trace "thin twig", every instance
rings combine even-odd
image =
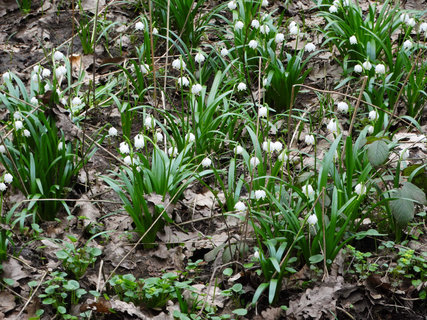
[[[356,117],[360,104],[360,103],[362,100],[363,93],[365,89],[367,82],[368,78],[366,75],[363,79],[363,81],[361,89],[359,93],[359,97],[358,97],[357,101],[353,114],[350,125],[348,133],[348,136],[351,136],[352,131]]]
[[[25,304],[16,317],[16,319],[20,319],[20,317],[28,305],[31,301],[34,296],[35,295],[42,284],[44,279],[48,273],[48,271],[45,271],[37,286],[28,299]]]

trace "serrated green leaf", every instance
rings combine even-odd
[[[412,199],[417,202],[424,205],[427,204],[426,200],[426,196],[423,190],[420,189],[420,188],[413,184],[409,182],[405,182],[402,188],[401,193],[404,198],[407,198]]]
[[[414,218],[414,204],[412,201],[405,199],[404,198],[401,190],[397,190],[393,196],[394,198],[398,198],[398,199],[390,201],[390,208],[393,215],[396,221],[399,225],[404,226]]]
[[[374,166],[378,166],[380,165],[386,161],[389,155],[389,151],[387,143],[383,140],[378,140],[373,142],[373,143],[368,145],[367,153],[369,162]]]

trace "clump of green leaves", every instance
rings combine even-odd
[[[85,289],[81,288],[79,282],[75,280],[66,280],[67,274],[68,273],[56,271],[51,274],[51,278],[43,283],[45,287],[44,291],[39,296],[43,305],[51,305],[57,313],[57,315],[64,319],[77,320],[78,317],[68,314],[70,305],[74,305],[78,304],[81,297],[88,292]],[[28,284],[32,288],[38,285],[37,281],[33,281]]]
[[[89,265],[94,264],[98,256],[102,255],[102,250],[95,247],[91,247],[87,244],[81,247],[80,248],[76,247],[77,242],[76,238],[72,236],[68,236],[71,242],[64,242],[63,249],[56,252],[56,255],[58,259],[63,261],[63,266],[66,271],[72,273],[77,280],[81,278],[85,273]]]
[[[35,202],[30,204],[34,210],[34,220],[54,220],[61,206],[67,208],[65,202],[52,200],[44,201],[36,201],[40,199],[58,199],[66,197],[74,183],[74,179],[88,158],[79,158],[79,142],[66,142],[64,133],[58,131],[55,120],[53,116],[46,116],[44,112],[40,111],[34,113],[24,112],[20,115],[21,120],[15,120],[15,126],[18,121],[22,122],[25,129],[13,130],[13,140],[5,139],[5,145],[9,153],[0,153],[0,161],[10,173],[14,176],[13,185]],[[16,209],[16,205],[12,210]]]
[[[178,282],[178,275],[174,273],[165,273],[161,278],[157,277],[153,277],[145,279],[136,279],[132,274],[120,275],[116,275],[110,279],[109,283],[119,299],[128,302],[133,302],[136,304],[143,304],[148,308],[162,308],[166,305],[168,300],[177,299],[176,292],[176,287],[183,288],[189,287],[189,282]]]

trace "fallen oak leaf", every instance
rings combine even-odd
[[[111,313],[112,306],[110,302],[104,298],[97,299],[99,300],[97,301],[93,301],[89,299],[87,302],[89,303],[82,304],[80,308],[80,312],[84,312],[88,310],[92,310],[99,313],[107,314],[111,314],[112,312]]]

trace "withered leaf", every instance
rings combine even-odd
[[[88,303],[84,304],[81,305],[80,310],[82,312],[84,312],[88,310],[92,310],[96,312],[106,314],[110,314],[111,312],[111,307],[112,307],[110,302],[103,298],[101,298],[97,300],[99,301],[92,301],[92,302],[88,300]]]

